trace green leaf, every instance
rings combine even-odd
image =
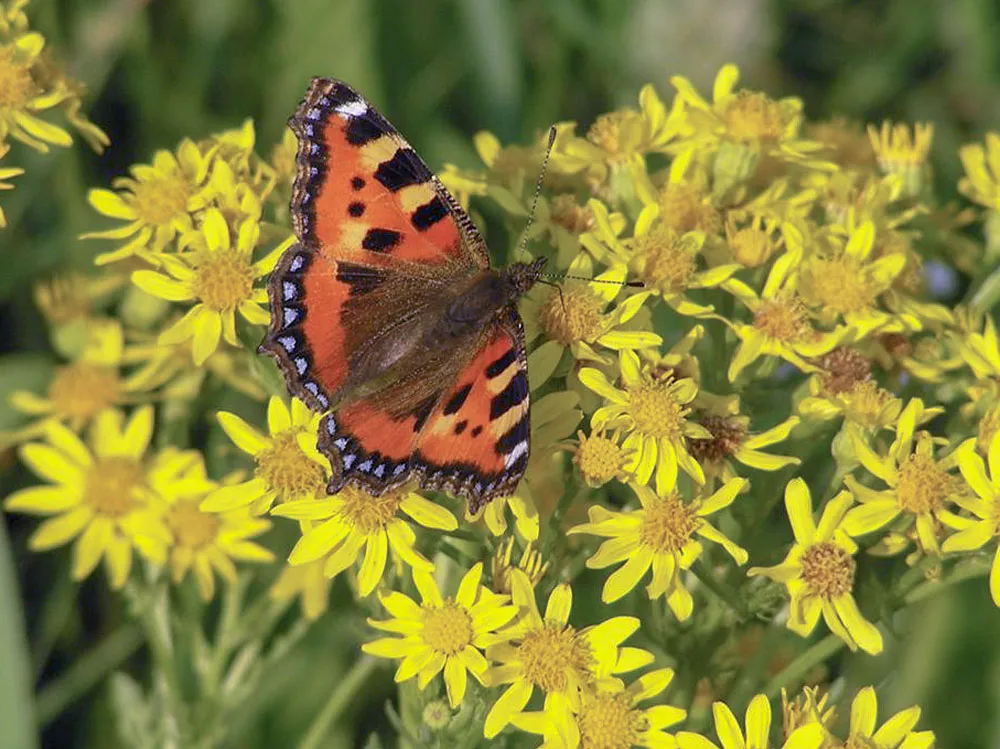
[[[42,394],[51,376],[53,363],[49,357],[39,354],[12,354],[0,357],[0,393],[7,395],[15,390],[22,389]],[[25,415],[11,408],[4,396],[0,401],[0,431],[15,428],[26,421]]]
[[[5,525],[0,522],[0,673],[3,677],[0,681],[0,722],[3,738],[3,746],[12,749],[28,749],[39,745],[34,719],[34,710],[28,649],[22,614],[21,601],[16,582],[12,553]]]

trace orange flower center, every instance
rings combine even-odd
[[[660,229],[644,236],[635,238],[633,242],[639,274],[646,286],[653,288],[665,294],[681,293],[688,288],[697,270],[696,257],[699,248],[692,242],[671,229]]]
[[[637,142],[629,143],[628,130],[633,128],[638,133],[642,123],[638,113],[630,110],[623,110],[600,115],[587,132],[587,139],[605,151],[608,156],[615,160],[622,158],[627,155],[628,148],[638,146]]]
[[[710,236],[717,233],[721,227],[721,218],[702,189],[693,184],[676,182],[668,184],[660,195],[660,218],[667,227],[681,233],[699,230]]]
[[[447,655],[457,655],[473,642],[474,632],[471,616],[464,607],[450,599],[445,599],[440,607],[424,608],[423,629],[423,638],[427,646],[440,653]]]
[[[386,493],[380,497],[376,497],[354,487],[348,486],[343,489],[339,495],[344,501],[344,505],[341,511],[341,515],[346,522],[354,527],[356,532],[367,535],[383,529],[396,517],[404,495],[404,491],[394,491]]]
[[[574,459],[584,480],[591,486],[599,486],[623,474],[626,457],[625,451],[616,441],[601,434],[595,434],[588,437],[582,437]]]
[[[650,547],[657,553],[679,553],[690,541],[691,537],[703,522],[698,516],[694,505],[684,503],[675,491],[668,496],[659,500],[656,504],[646,508],[639,534],[641,542]]]
[[[539,322],[546,336],[567,346],[580,341],[593,341],[602,333],[603,328],[601,311],[605,303],[585,284],[577,284],[560,293],[553,288],[539,311]]]
[[[747,428],[741,421],[716,416],[709,416],[698,422],[713,435],[708,439],[693,439],[688,441],[689,452],[701,463],[717,463],[734,454],[739,450],[747,434]]]
[[[122,457],[106,457],[96,461],[87,472],[84,490],[84,503],[92,507],[97,514],[110,518],[121,518],[141,505],[142,499],[140,493],[146,486],[144,468],[137,459]]]
[[[582,711],[577,717],[577,722],[580,733],[580,746],[584,749],[628,749],[639,741],[638,735],[643,729],[646,722],[641,715],[632,710],[628,694],[624,692],[613,694],[600,694],[593,700],[585,704]]]
[[[31,76],[30,65],[17,62],[17,51],[15,45],[5,45],[0,48],[0,111],[9,110],[23,110],[35,94],[37,88]]]
[[[121,395],[121,386],[116,368],[100,366],[89,362],[80,361],[65,366],[59,367],[49,385],[48,394],[56,412],[78,420],[88,420],[101,411],[118,403]]]
[[[953,478],[929,455],[912,454],[900,465],[896,490],[899,504],[903,510],[917,515],[935,512],[943,507],[947,498],[953,491]]]
[[[760,92],[741,90],[729,101],[723,116],[729,135],[738,140],[748,142],[767,140],[773,141],[781,139],[785,132],[787,121],[781,104]]]
[[[628,390],[629,401],[628,410],[638,432],[655,437],[667,437],[676,442],[681,438],[685,418],[689,411],[676,397],[676,384],[671,377],[656,379],[646,376],[642,381]]]
[[[845,412],[850,420],[869,429],[874,428],[880,425],[880,419],[886,407],[893,401],[894,397],[891,393],[880,387],[874,380],[857,383],[850,392],[843,397],[845,404]]]
[[[793,343],[800,342],[812,333],[812,328],[808,320],[807,309],[801,300],[796,296],[791,297],[763,300],[754,314],[753,326],[766,335],[786,343]]]
[[[562,691],[574,685],[570,680],[570,675],[575,674],[579,680],[587,679],[593,659],[585,640],[579,636],[574,627],[546,623],[541,627],[526,633],[518,649],[518,658],[522,662],[525,678],[548,693]]]
[[[141,222],[154,227],[165,227],[170,225],[172,221],[184,215],[187,211],[188,200],[191,194],[191,187],[188,181],[180,171],[164,174],[159,174],[150,179],[137,181],[132,187],[133,197],[133,207],[137,216]]]
[[[801,559],[802,579],[814,594],[826,600],[831,600],[850,593],[853,588],[856,566],[854,558],[846,551],[832,542],[820,542],[806,549]]]
[[[180,501],[171,507],[166,518],[167,524],[172,532],[177,545],[189,549],[197,551],[209,545],[217,538],[219,527],[219,521],[216,515],[198,510],[201,499]]]
[[[995,405],[980,419],[977,429],[977,440],[976,445],[978,450],[984,455],[988,454],[989,447],[995,435],[1000,429],[1000,405]]]
[[[802,273],[802,294],[813,304],[829,309],[842,315],[862,312],[873,307],[882,287],[865,273],[860,261],[847,255],[832,259],[812,259]]]
[[[249,298],[252,292],[254,277],[253,270],[244,254],[234,251],[204,252],[196,269],[196,276],[194,282],[194,291],[209,309],[220,312],[233,309]]]
[[[579,234],[593,228],[594,224],[593,215],[588,207],[578,205],[576,197],[571,194],[559,194],[552,199],[550,207],[551,220],[574,234]]]
[[[278,433],[272,437],[272,445],[258,453],[255,457],[256,464],[255,475],[265,481],[269,490],[277,493],[277,501],[282,502],[297,498],[313,497],[325,485],[325,475],[322,467],[305,453],[298,444],[296,437],[300,430],[288,429]]]
[[[857,385],[871,380],[871,360],[853,348],[837,348],[820,358],[818,364],[824,371],[822,376],[824,392],[829,395],[837,395],[849,392],[854,389]]]
[[[772,239],[770,234],[757,226],[747,226],[732,233],[727,239],[732,253],[735,260],[742,265],[749,268],[755,268],[767,262],[776,249],[776,244]]]

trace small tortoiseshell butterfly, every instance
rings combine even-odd
[[[290,210],[297,241],[284,253],[268,284],[272,323],[261,349],[277,359],[291,392],[317,411],[331,411],[321,420],[318,446],[332,464],[331,494],[352,483],[378,496],[414,478],[425,489],[440,489],[466,498],[473,513],[493,498],[512,494],[525,471],[529,454],[529,392],[524,334],[515,301],[539,279],[545,259],[491,269],[486,244],[468,215],[392,125],[351,87],[337,80],[316,77],[289,124],[298,139],[297,170]]]

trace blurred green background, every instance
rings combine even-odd
[[[91,118],[109,133],[113,145],[100,157],[80,146],[42,156],[16,146],[4,163],[27,169],[2,200],[11,226],[0,233],[4,266],[0,281],[0,392],[37,383],[52,362],[43,325],[30,297],[33,283],[69,268],[86,269],[104,243],[77,241],[78,233],[106,226],[84,201],[87,188],[104,185],[134,162],[148,162],[155,150],[255,119],[260,153],[268,154],[312,75],[336,76],[354,84],[382,109],[434,168],[447,161],[475,167],[471,134],[487,128],[505,142],[524,141],[556,120],[576,120],[585,128],[598,113],[635,101],[640,85],[652,81],[666,100],[671,98],[670,75],[685,74],[708,94],[714,74],[723,62],[739,63],[745,84],[778,95],[803,97],[810,120],[843,115],[863,121],[931,121],[936,125],[934,163],[940,194],[951,196],[960,171],[956,147],[1000,125],[1000,4],[990,0],[863,0],[410,0],[33,0],[28,14],[72,75],[88,85]],[[882,654],[877,673],[897,672],[878,688],[885,713],[916,703],[925,707],[922,727],[936,730],[941,748],[986,747],[1000,743],[999,613],[989,603],[985,583],[979,578],[896,622],[901,645]],[[27,660],[41,690],[111,631],[119,638],[104,654],[120,657],[135,650],[135,634],[117,629],[124,614],[99,574],[78,588],[66,581],[66,550],[38,557],[25,551],[31,520],[5,517],[32,650]],[[272,682],[280,706],[247,726],[237,739],[239,746],[281,746],[299,733],[335,683],[357,633],[338,618],[336,603]],[[106,689],[97,689],[49,722],[42,735],[46,746],[115,747]],[[394,691],[386,669],[357,696],[356,725],[343,726],[345,745],[353,743],[352,732],[379,722],[383,703]],[[20,635],[0,627],[0,701],[9,711],[18,705],[10,655]],[[0,473],[0,495],[27,478],[7,454]],[[8,623],[18,620],[18,605],[0,581],[0,608]],[[16,417],[0,404],[0,429],[12,427]],[[128,662],[141,675],[142,654]]]

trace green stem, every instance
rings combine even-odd
[[[777,697],[783,687],[803,681],[806,677],[815,667],[824,662],[843,648],[846,644],[835,635],[830,634],[796,658],[784,669],[767,683],[764,688],[764,694],[771,699]]]
[[[173,636],[171,632],[168,595],[165,586],[144,582],[141,587],[132,581],[125,586],[125,594],[130,600],[132,613],[138,620],[151,653],[155,669],[162,678],[166,688],[168,706],[175,718],[179,719],[184,700],[180,679],[174,654]]]
[[[299,744],[297,749],[316,749],[323,746],[330,728],[359,692],[361,687],[378,665],[378,660],[371,656],[364,655],[354,664],[330,695],[326,703],[314,719],[305,736]]]
[[[235,634],[239,624],[242,602],[245,578],[238,578],[235,584],[225,586],[222,592],[222,606],[213,647],[213,654],[205,677],[204,690],[209,697],[215,697],[219,694],[226,665],[236,644]]]
[[[39,725],[44,726],[60,715],[65,709],[88,693],[110,673],[116,670],[139,649],[143,642],[142,631],[133,625],[127,624],[106,637],[95,647],[80,657],[63,673],[38,692],[36,699],[36,712]]]
[[[989,574],[990,568],[988,564],[979,565],[975,564],[970,564],[954,571],[946,580],[931,580],[916,586],[906,594],[904,600],[907,605],[911,605],[942,592],[955,585],[967,580],[985,576]]]
[[[701,560],[697,560],[691,568],[691,570],[703,585],[728,606],[743,620],[749,618],[744,603],[734,590],[714,577]]]

